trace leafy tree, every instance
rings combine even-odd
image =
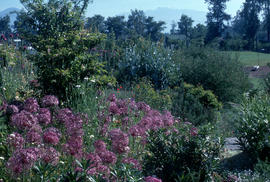
[[[244,39],[248,41],[248,47],[249,49],[253,49],[254,47],[254,43],[257,32],[260,26],[259,14],[261,6],[260,7],[260,2],[257,0],[246,0],[246,2],[244,2],[242,11],[241,11],[240,15],[243,19],[243,35]]]
[[[87,29],[97,30],[99,32],[104,33],[106,32],[105,19],[103,16],[99,15],[95,15],[95,16],[87,18],[85,26],[86,30]]]
[[[201,24],[197,24],[195,27],[194,26],[192,30],[191,37],[192,43],[196,45],[197,46],[202,46],[204,45],[204,41],[207,31],[207,27],[205,25]]]
[[[205,0],[205,2],[209,4],[209,8],[208,6],[209,11],[207,15],[207,23],[208,29],[206,37],[206,41],[207,43],[210,42],[217,37],[221,37],[223,32],[224,32],[225,26],[224,21],[228,21],[230,18],[230,14],[229,16],[226,12],[225,14],[226,5],[226,2],[230,0]]]
[[[191,37],[192,27],[192,23],[194,22],[191,18],[186,15],[182,15],[180,21],[178,23],[179,33],[185,35],[186,45],[188,48],[189,41]]]
[[[127,27],[130,30],[138,35],[144,36],[143,35],[145,34],[145,30],[146,20],[147,18],[145,14],[142,10],[131,10],[131,14],[128,16]]]
[[[21,2],[25,8],[25,11],[21,11],[18,15],[18,19],[16,29],[23,36],[26,41],[30,42],[36,51],[36,53],[30,57],[37,67],[38,79],[42,86],[45,94],[57,94],[60,98],[65,99],[70,91],[86,77],[90,77],[90,79],[94,79],[97,74],[102,73],[102,65],[96,62],[94,57],[85,53],[88,49],[93,47],[99,43],[103,37],[101,34],[92,34],[83,30],[83,19],[82,17],[90,0],[21,0]]]
[[[126,33],[127,29],[126,31],[126,26],[127,22],[125,21],[125,17],[123,16],[116,16],[114,17],[108,17],[106,21],[105,20],[105,24],[107,28],[108,33],[114,33],[116,37],[117,38],[124,37]]]
[[[10,19],[9,15],[7,15],[3,17],[0,17],[0,32],[5,33],[10,32],[11,31],[10,26]]]
[[[264,7],[263,6],[264,14],[264,28],[267,32],[267,40],[270,41],[270,2],[269,0],[265,0],[263,1]]]
[[[171,34],[173,35],[177,33],[176,26],[177,28],[177,24],[173,21],[171,25],[170,35]]]
[[[154,21],[154,18],[149,16],[148,18],[147,16],[146,23],[146,36],[150,36],[151,40],[156,41],[160,40],[162,34],[162,30],[163,31],[165,27],[164,28],[165,22],[163,21],[157,21],[159,22]]]

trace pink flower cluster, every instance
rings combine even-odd
[[[7,141],[8,145],[13,149],[13,153],[9,160],[8,159],[7,167],[11,172],[12,174],[16,176],[23,172],[27,171],[33,166],[36,161],[41,160],[46,163],[51,163],[49,164],[55,165],[58,163],[60,154],[50,145],[57,145],[61,138],[61,134],[57,128],[51,127],[48,128],[43,131],[41,125],[46,126],[50,124],[52,119],[51,112],[49,108],[40,108],[39,104],[35,98],[29,98],[22,104],[21,110],[15,105],[8,105],[6,114],[11,114],[10,120],[11,120],[10,124],[16,128],[19,132],[24,134],[24,136],[16,132],[13,133],[8,136]],[[46,103],[42,106],[56,106],[58,102],[57,98],[53,96],[45,96],[42,100]],[[36,147],[28,147],[34,145]],[[47,146],[43,147],[45,143]]]
[[[117,153],[119,154],[126,153],[129,151],[129,139],[128,134],[127,134],[123,132],[119,129],[114,129],[109,132],[109,136],[111,140],[112,144],[112,150]]]
[[[144,177],[145,182],[162,182],[162,180],[154,177],[149,176],[145,178]]]

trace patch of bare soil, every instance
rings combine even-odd
[[[253,72],[253,68],[252,66],[248,66],[244,68],[244,71],[249,74],[250,77],[263,78],[265,78],[268,73],[270,73],[270,68],[267,66],[260,66],[258,70],[254,71]]]

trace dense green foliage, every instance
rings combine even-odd
[[[241,63],[236,58],[224,53],[209,49],[191,48],[185,51],[178,51],[175,56],[175,58],[180,64],[182,76],[184,81],[191,84],[196,85],[202,85],[204,89],[213,91],[213,93],[217,96],[219,101],[225,102],[230,101],[234,101],[246,91],[249,89],[249,84],[247,75],[243,71],[243,67]]]
[[[192,122],[195,125],[202,125],[208,123],[214,123],[217,121],[218,117],[218,111],[221,109],[222,105],[217,99],[217,98],[213,93],[212,91],[208,90],[204,90],[202,86],[196,87],[190,84],[185,83],[182,87],[175,89],[172,98],[173,102],[171,103],[173,104],[172,109],[173,114],[182,118],[184,118],[188,121]]]
[[[146,148],[147,154],[144,159],[144,174],[156,174],[163,182],[186,181],[206,181],[210,180],[210,174],[216,167],[219,155],[219,151],[221,146],[219,139],[214,140],[207,132],[203,131],[199,131],[195,128],[189,123],[184,123],[180,122],[179,125],[179,132],[165,133],[165,134],[160,131],[150,133],[150,136],[148,144]],[[210,128],[212,126],[207,126]]]
[[[239,108],[239,114],[237,119],[235,123],[237,128],[236,134],[244,151],[250,153],[253,158],[253,160],[257,160],[257,158],[264,160],[270,156],[270,146],[269,142],[270,132],[270,125],[269,121],[270,115],[269,105],[270,101],[269,96],[265,95],[257,95],[257,96],[245,99]]]

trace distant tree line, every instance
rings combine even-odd
[[[141,10],[136,9],[131,11],[127,18],[124,16],[114,16],[105,18],[101,15],[95,15],[84,19],[84,28],[91,31],[114,35],[116,39],[136,39],[139,37],[143,37],[155,41],[164,40],[166,46],[182,46],[189,47],[190,45],[203,46],[211,46],[226,50],[253,50],[270,52],[270,0],[245,0],[234,18],[225,12],[226,8],[226,3],[230,0],[204,0],[208,5],[207,21],[203,24],[194,25],[194,20],[188,16],[183,14],[177,22],[172,23],[170,33],[164,33],[165,25],[165,21],[156,21],[154,17],[148,16]],[[0,33],[5,34],[11,32],[10,19],[8,15],[0,18]],[[22,16],[18,16],[16,21],[14,23],[13,31],[20,33],[21,30],[27,30],[27,22],[22,22]]]

